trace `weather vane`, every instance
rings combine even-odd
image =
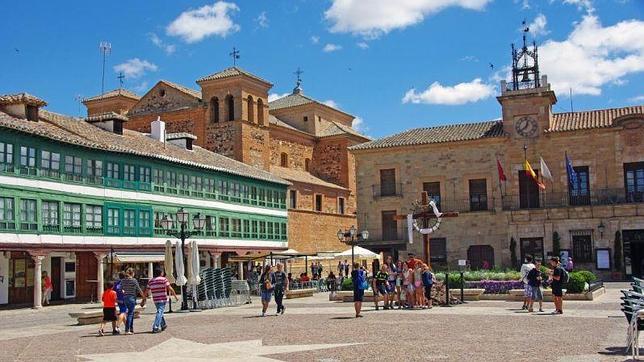
[[[240,51],[234,47],[233,46],[233,50],[230,54],[229,52],[229,56],[231,56],[233,60],[233,65],[236,66],[236,60],[240,58]]]

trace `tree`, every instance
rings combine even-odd
[[[622,268],[622,248],[621,235],[620,231],[616,231],[615,233],[614,248],[614,262],[615,270],[619,272],[621,272]]]
[[[511,237],[510,244],[509,249],[510,247],[511,257],[511,262],[512,268],[517,268],[518,264],[518,261],[516,252],[516,248],[517,244],[515,239],[513,238],[515,237]]]
[[[555,256],[559,256],[560,254],[560,247],[561,249],[560,242],[560,237],[557,231],[554,231],[552,235],[553,245],[553,255]]]

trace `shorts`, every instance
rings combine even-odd
[[[552,288],[552,292],[553,296],[558,297],[562,297],[563,295],[563,291],[561,286],[557,286],[553,285]]]
[[[376,287],[378,294],[383,295],[383,296],[388,294],[388,291],[385,283],[380,283],[376,285]]]
[[[266,302],[270,302],[271,300],[272,295],[272,291],[261,291],[261,300]]]
[[[406,290],[410,293],[413,293],[415,290],[415,288],[413,284],[409,284],[406,286]]]
[[[123,301],[119,301],[118,304],[118,306],[119,314],[126,313],[127,313],[127,307]]]
[[[532,287],[532,291],[531,298],[533,301],[543,301],[543,295],[541,287]]]
[[[524,287],[524,297],[529,298],[532,296],[532,288],[529,284],[525,284]]]
[[[396,281],[394,280],[389,280],[387,284],[387,290],[390,294],[395,292],[396,288]]]
[[[401,278],[397,278],[395,282],[396,287],[401,287],[402,283],[402,279]]]
[[[431,299],[431,293],[432,285],[427,285],[429,286],[425,286],[425,290],[424,292],[425,298],[430,299]]]
[[[362,302],[364,298],[364,290],[362,289],[354,289],[353,294],[353,298],[354,302]]]
[[[116,313],[116,309],[115,307],[112,307],[108,308],[103,308],[103,321],[115,321],[117,320]]]

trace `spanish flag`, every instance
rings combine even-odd
[[[526,159],[524,162],[524,170],[531,175],[531,176],[539,188],[543,190],[546,188],[544,184],[538,180],[538,178],[535,172],[528,161]]]

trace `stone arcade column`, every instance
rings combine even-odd
[[[106,253],[95,253],[97,260],[97,290],[96,295],[97,297],[96,299],[99,303],[102,299],[102,295],[104,290],[104,270]]]
[[[152,279],[154,275],[153,272],[153,262],[149,262],[148,265],[148,278],[151,279]]]
[[[41,255],[32,255],[32,260],[33,258],[35,264],[34,271],[34,293],[33,291],[34,299],[33,308],[38,309],[42,308],[42,261],[45,257]]]

